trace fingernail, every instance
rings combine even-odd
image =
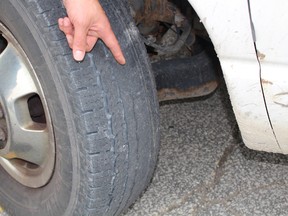
[[[76,51],[75,51],[73,55],[75,60],[78,61],[82,61],[84,59],[85,53],[85,52],[78,50]]]
[[[125,65],[126,63],[126,61],[124,57],[121,57],[118,61],[121,65]]]

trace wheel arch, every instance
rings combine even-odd
[[[267,113],[261,85],[260,76],[261,69],[258,60],[254,42],[255,42],[250,15],[250,13],[247,1],[238,0],[234,1],[224,0],[217,0],[213,1],[205,0],[188,0],[195,11],[198,15],[206,30],[213,44],[222,68],[223,73],[236,119],[240,129],[243,140],[246,146],[252,149],[270,152],[282,153],[274,134]]]

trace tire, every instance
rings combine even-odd
[[[112,27],[122,47],[127,62],[125,66],[118,65],[104,44],[100,40],[91,53],[87,54],[83,62],[79,63],[74,61],[64,35],[58,28],[57,19],[66,14],[60,0],[0,0],[0,23],[2,50],[0,45],[0,68],[8,68],[5,53],[10,41],[22,56],[18,59],[31,71],[26,75],[31,78],[38,90],[16,99],[14,113],[11,112],[4,88],[0,89],[0,104],[4,113],[1,123],[6,125],[3,130],[7,133],[7,140],[4,149],[11,145],[17,153],[9,157],[0,148],[0,207],[10,215],[24,216],[69,215],[118,215],[130,206],[150,182],[157,159],[159,140],[158,107],[154,79],[144,47],[126,7],[126,3],[121,0],[102,0],[102,5],[112,23]],[[14,140],[12,119],[28,113],[31,117],[24,117],[37,126],[45,125],[45,143],[41,150],[49,153],[42,155],[41,161],[49,161],[46,171],[46,162],[38,164],[36,155],[29,152],[33,162],[24,154],[25,149],[20,140],[17,147],[12,141],[8,146],[9,140]],[[8,162],[17,168],[25,158],[24,179],[14,176],[4,163]],[[24,81],[17,79],[9,82],[9,88],[14,89],[15,86],[28,87]],[[45,174],[45,181],[32,176],[35,167]],[[0,81],[8,78],[4,69],[0,69]],[[37,116],[44,116],[44,120],[37,120]],[[7,40],[10,31],[12,40]],[[25,176],[26,171],[31,174]]]

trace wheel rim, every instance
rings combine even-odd
[[[17,181],[27,187],[38,188],[43,186],[49,182],[53,172],[55,160],[55,145],[52,124],[47,104],[43,92],[42,88],[33,68],[23,50],[17,41],[6,27],[0,23],[0,165]]]

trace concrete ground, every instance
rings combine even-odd
[[[160,108],[161,118],[161,147],[158,164],[151,184],[142,196],[123,216],[150,216],[163,215],[168,216],[199,215],[262,215],[276,216],[283,215],[288,215],[288,165],[288,156],[253,151],[245,147],[241,140],[228,97],[226,91],[219,88],[213,95],[205,98],[162,104]]]

